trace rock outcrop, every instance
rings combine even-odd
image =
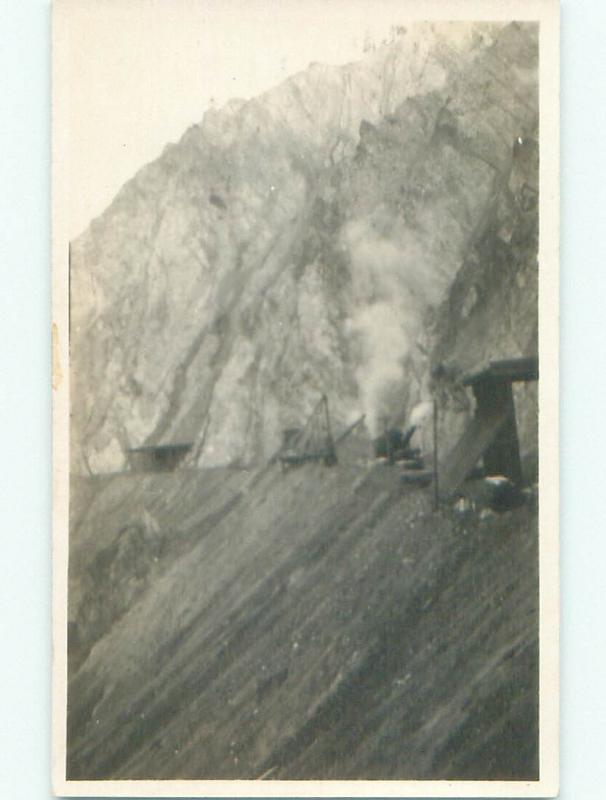
[[[278,447],[281,429],[301,423],[323,391],[329,396],[337,428],[364,412],[372,428],[384,413],[402,421],[432,390],[432,369],[443,362],[454,372],[474,368],[486,359],[536,353],[537,297],[537,27],[529,22],[506,25],[427,25],[411,28],[393,42],[342,68],[316,65],[256,99],[206,113],[203,120],[125,185],[107,211],[71,245],[72,467],[75,473],[117,471],[124,466],[124,448],[145,443],[193,441],[193,462],[202,466],[262,463]],[[521,432],[531,447],[533,397],[530,389]],[[461,413],[445,408],[445,437],[455,436]]]

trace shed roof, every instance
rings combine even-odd
[[[491,361],[487,367],[480,371],[466,376],[463,380],[463,384],[467,386],[474,385],[482,382],[497,381],[533,381],[538,380],[538,374],[539,370],[537,357],[525,357],[525,358]]]
[[[150,452],[185,453],[192,449],[193,443],[176,443],[174,444],[146,445],[127,449],[127,452],[132,453]]]

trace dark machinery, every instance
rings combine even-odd
[[[395,428],[386,428],[383,434],[374,440],[374,449],[376,458],[387,458],[390,463],[405,461],[410,463],[408,466],[412,468],[418,464],[418,469],[423,466],[421,459],[421,452],[419,448],[414,448],[410,446],[411,439],[417,427],[413,425],[405,431]]]

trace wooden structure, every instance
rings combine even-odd
[[[335,444],[332,433],[327,396],[323,394],[303,428],[291,428],[283,431],[283,443],[277,457],[283,469],[301,465],[310,461],[322,461],[326,466],[331,466],[337,463]]]
[[[335,440],[335,445],[337,446],[341,443],[357,429],[360,426],[364,423],[366,415],[364,414],[357,419],[342,432]]]
[[[182,443],[178,444],[150,445],[127,449],[127,457],[131,471],[144,472],[152,472],[173,471],[191,450],[193,445],[189,443]]]
[[[441,499],[448,499],[469,475],[479,460],[483,458],[484,470],[489,475],[500,475],[508,478],[518,486],[522,479],[514,400],[512,386],[514,382],[534,381],[538,379],[538,358],[521,358],[517,359],[490,362],[488,368],[464,378],[463,385],[472,388],[476,402],[476,411],[474,417],[458,443],[440,468],[440,484],[439,491]]]

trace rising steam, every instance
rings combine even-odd
[[[358,366],[355,373],[361,404],[373,436],[378,432],[382,418],[402,413],[406,389],[405,363],[418,338],[427,306],[438,301],[445,282],[443,271],[413,230],[392,219],[387,212],[380,209],[369,219],[352,221],[343,229],[343,238],[351,258],[353,278],[354,311],[346,326]]]

